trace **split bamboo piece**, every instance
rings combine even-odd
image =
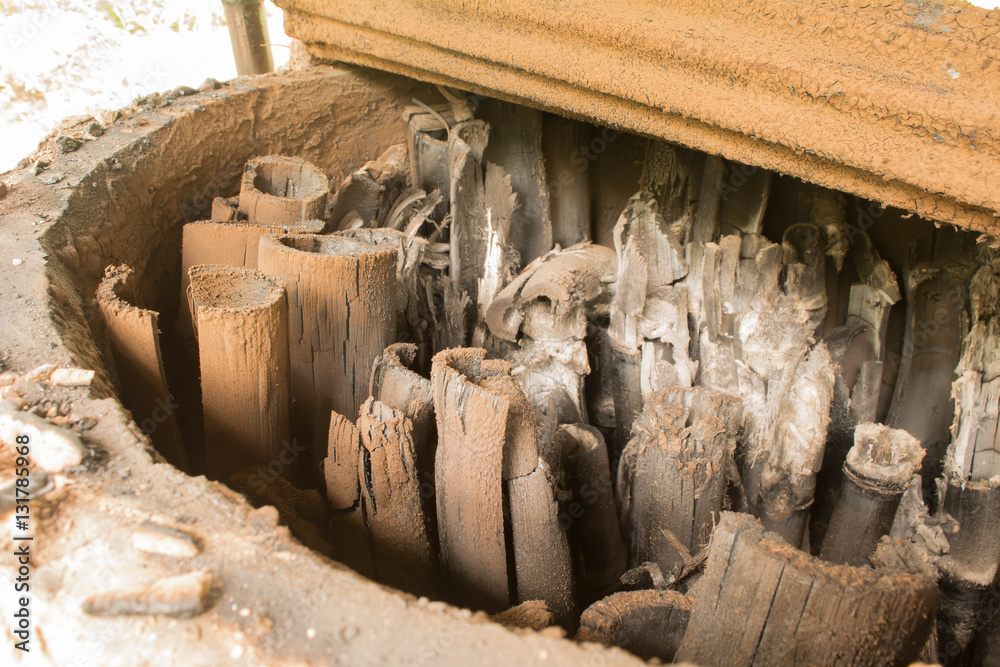
[[[258,264],[261,270],[278,278],[287,288],[289,306],[288,333],[295,434],[306,448],[308,483],[318,485],[319,465],[325,454],[331,410],[352,420],[357,418],[361,404],[366,400],[372,364],[385,347],[394,342],[396,327],[396,250],[340,236],[266,235],[261,239]]]
[[[271,226],[290,225],[308,220],[324,219],[329,186],[328,178],[319,168],[300,158],[280,156],[266,156],[252,159],[247,163],[242,177],[239,199],[239,211],[252,224]]]
[[[551,114],[545,114],[543,119],[542,143],[552,222],[552,243],[566,248],[591,239],[591,188],[587,168],[589,164],[584,156],[594,138],[592,125]]]
[[[371,398],[363,405],[357,424],[362,446],[360,465],[361,497],[365,523],[370,531],[376,580],[415,595],[437,596],[437,581],[436,554],[431,542],[421,499],[421,482],[417,470],[417,453],[414,438],[414,424],[405,414]]]
[[[361,461],[361,434],[356,425],[342,415],[333,412],[331,416],[327,457],[323,463],[326,494],[334,514],[330,526],[338,560],[364,576],[375,579],[375,567],[372,540],[364,519],[364,514],[361,505],[360,477],[359,472]]]
[[[432,379],[439,440],[435,468],[438,526],[443,566],[471,604],[491,612],[509,608],[511,599],[543,600],[559,623],[569,623],[573,612],[572,575],[568,542],[559,524],[550,474],[540,456],[534,410],[510,373],[510,365],[500,360],[485,360],[485,350],[460,348],[442,351],[433,360]],[[504,523],[505,491],[511,526],[509,539]]]
[[[765,532],[759,522],[751,516],[724,512],[715,528],[704,575],[698,585],[689,623],[675,660],[709,667],[722,666],[825,664],[878,665],[908,665],[917,658],[932,628],[937,592],[933,580],[923,575],[828,564],[790,547],[778,536]]]
[[[115,368],[121,387],[123,403],[132,411],[136,422],[144,433],[150,437],[159,452],[170,462],[183,470],[187,468],[188,462],[175,414],[176,407],[168,388],[160,349],[157,312],[138,307],[132,268],[124,266],[106,268],[104,278],[97,291],[97,303],[108,331]]]
[[[569,532],[578,547],[581,594],[584,599],[596,599],[612,593],[619,586],[619,578],[627,567],[628,555],[622,539],[613,489],[606,443],[599,430],[583,424],[568,424],[560,427],[556,437],[573,498],[568,514],[572,521]]]
[[[283,446],[290,441],[289,419],[287,313],[285,291],[280,282],[258,271],[233,267],[199,266],[190,270],[189,301],[198,341],[208,469],[211,477],[221,480],[250,465],[266,464],[277,458]]]
[[[993,258],[977,270],[972,279],[970,289],[972,326],[964,341],[952,394],[955,401],[955,415],[952,430],[953,439],[944,462],[944,511],[957,523],[958,531],[949,537],[950,551],[940,562],[942,573],[942,611],[939,623],[941,648],[951,654],[966,652],[979,618],[991,612],[982,606],[998,593],[994,587],[1000,567],[1000,535],[997,530],[1000,519],[1000,437],[997,420],[1000,413],[1000,324],[998,302],[1000,298],[1000,259]]]

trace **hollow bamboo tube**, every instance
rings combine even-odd
[[[239,199],[239,211],[250,223],[274,226],[290,225],[303,221],[324,218],[329,187],[328,177],[318,168],[303,159],[283,156],[263,156],[248,161],[242,177]]]
[[[289,416],[287,318],[285,291],[279,282],[257,271],[235,267],[200,266],[190,269],[189,301],[198,340],[208,468],[210,477],[223,480],[240,469],[253,465],[266,464],[278,458],[283,446],[289,442]]]

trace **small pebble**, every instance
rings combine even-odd
[[[59,173],[54,173],[44,176],[39,176],[40,181],[46,184],[52,185],[61,181],[64,177],[64,175]]]
[[[358,628],[351,626],[341,629],[340,635],[344,642],[349,642],[356,638],[359,633]]]
[[[197,90],[189,86],[179,86],[171,91],[175,97],[180,96],[180,97],[193,95],[197,94]]]
[[[0,182],[0,199],[3,199],[6,195],[8,191],[8,187],[5,182],[1,181]]]
[[[71,137],[63,135],[58,137],[55,142],[60,152],[64,154],[76,151],[81,146],[81,142]]]
[[[223,84],[213,78],[208,78],[199,86],[198,90],[202,92],[213,90],[221,88]]]
[[[13,266],[16,267],[22,264],[23,260],[19,258],[13,258],[12,263]]]
[[[103,135],[105,130],[101,124],[95,121],[88,124],[86,128],[87,133],[94,137],[99,137]]]
[[[50,165],[50,161],[46,159],[38,159],[33,166],[33,171],[34,175],[38,175]]]
[[[306,634],[309,639],[312,639],[316,637],[317,631],[313,628],[311,627],[307,629]]]

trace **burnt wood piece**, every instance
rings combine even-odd
[[[813,339],[814,324],[809,321],[808,304],[793,292],[785,292],[780,281],[785,266],[782,248],[757,235],[728,236],[704,246],[701,256],[694,259],[687,280],[691,295],[692,319],[698,326],[698,384],[743,398],[746,426],[738,456],[748,509],[795,546],[801,543],[826,443],[835,375],[827,347]]]
[[[732,458],[736,443],[730,425],[712,413],[673,402],[666,392],[658,392],[651,395],[633,427],[633,437],[623,453],[618,468],[618,495],[623,527],[629,541],[630,566],[634,568],[646,562],[655,562],[665,575],[678,574],[708,544],[717,515],[724,509],[728,479],[733,466]]]
[[[161,354],[157,312],[140,307],[135,287],[133,270],[123,265],[116,267],[107,267],[104,278],[97,290],[97,305],[105,324],[120,388],[122,402],[130,410],[137,425],[149,436],[157,450],[171,463],[182,470],[188,470],[188,460],[177,421],[175,404],[168,387]]]
[[[571,521],[569,531],[579,553],[579,581],[582,597],[586,600],[597,599],[618,589],[620,578],[627,568],[628,554],[622,539],[610,469],[607,448],[603,437],[598,429],[582,424],[568,424],[560,427],[556,436],[563,458],[563,464],[573,497],[568,512]]]
[[[546,113],[543,118],[542,141],[552,224],[552,243],[566,248],[591,239],[592,201],[591,187],[587,168],[588,164],[583,154],[594,139],[594,128],[590,124]]]
[[[575,637],[577,641],[587,641],[620,647],[646,660],[656,658],[668,663],[673,661],[689,622],[694,599],[674,591],[641,590],[619,592],[599,600],[586,609],[581,616],[579,629]]]
[[[327,231],[342,230],[349,228],[347,224],[355,215],[359,218],[363,227],[383,227],[397,198],[410,183],[409,158],[406,146],[401,143],[388,148],[376,159],[368,162],[360,169],[346,177],[338,187]]]
[[[797,297],[808,315],[810,325],[814,330],[818,329],[826,318],[829,303],[827,290],[825,237],[822,229],[810,223],[799,223],[786,229],[783,236],[783,247],[786,276],[785,285],[786,292]]]
[[[831,519],[820,554],[822,558],[834,563],[860,566],[869,564],[869,559],[882,536],[889,533],[901,498],[914,474],[918,473],[924,452],[918,441],[905,431],[895,430],[883,425],[867,423],[858,425],[855,432],[855,444],[848,453],[844,466],[843,489]]]
[[[996,370],[1000,365],[1000,325],[998,301],[1000,294],[1000,259],[993,258],[978,269],[971,280],[970,291],[972,326],[964,341],[952,395],[955,400],[955,415],[952,430],[953,438],[944,462],[944,511],[956,522],[958,531],[949,537],[950,551],[940,562],[943,573],[942,594],[942,617],[939,623],[939,640],[943,661],[953,665],[957,654],[966,652],[979,616],[990,613],[989,604],[995,605],[989,593],[1000,565],[1000,481],[1000,435],[997,430],[1000,411],[1000,378]]]
[[[281,281],[257,271],[234,267],[200,266],[190,269],[189,302],[198,342],[208,473],[214,479],[223,481],[240,469],[253,465],[267,465],[278,458],[290,438],[288,371],[289,367],[286,293]]]
[[[575,620],[575,608],[572,563],[567,535],[560,524],[559,507],[554,496],[554,484],[547,465],[539,458],[537,468],[526,474],[512,475],[504,481],[510,509],[517,600],[541,599],[545,602],[556,623],[566,627]]]
[[[828,437],[822,468],[817,478],[817,493],[810,524],[810,538],[817,551],[822,544],[829,520],[838,501],[843,481],[843,466],[849,450],[854,444],[854,431],[859,423],[879,422],[879,405],[887,377],[885,370],[885,348],[890,310],[901,298],[896,276],[886,261],[882,260],[867,234],[857,231],[852,237],[854,242],[848,253],[844,274],[854,274],[841,291],[847,293],[843,325],[826,331],[823,336],[837,369]]]
[[[288,335],[295,436],[305,448],[305,484],[319,486],[320,462],[325,455],[331,410],[352,420],[356,419],[361,405],[368,398],[368,386],[373,363],[385,347],[395,341],[396,327],[397,252],[395,248],[340,236],[268,235],[261,239],[258,263],[260,270],[280,278],[288,292]]]
[[[927,452],[923,470],[925,485],[940,474],[942,462],[951,439],[950,428],[955,407],[951,395],[967,320],[968,282],[974,268],[975,245],[955,230],[941,229],[931,231],[915,241],[911,249],[904,275],[905,299],[907,306],[903,349],[892,403],[886,422],[889,426],[907,431],[919,439]]]
[[[495,337],[519,344],[506,355],[523,389],[537,409],[545,410],[550,400],[554,402],[559,422],[565,423],[587,422],[587,411],[584,381],[590,371],[586,343],[588,317],[606,316],[610,294],[610,284],[614,279],[615,255],[610,249],[586,242],[563,250],[548,253],[533,262],[497,295],[486,312],[486,322]]]
[[[543,112],[520,105],[482,97],[476,111],[477,116],[490,125],[490,140],[483,152],[483,164],[495,164],[510,176],[511,187],[519,205],[510,212],[510,224],[509,241],[520,257],[522,267],[553,248],[553,234],[549,190],[542,147],[543,125]]]
[[[932,580],[922,575],[828,564],[790,547],[780,537],[766,532],[754,517],[724,512],[715,528],[704,575],[698,585],[691,618],[675,660],[707,666],[793,665],[808,664],[906,665],[917,658],[930,633],[936,605],[936,589]]]
[[[427,240],[398,230],[383,228],[363,228],[338,232],[334,234],[372,244],[383,249],[394,249],[396,253],[395,279],[397,337],[414,341],[424,350],[429,359],[430,343],[423,317],[429,308],[427,292],[423,287],[421,278],[429,274],[429,263],[434,261],[431,257],[431,247]]]
[[[363,406],[357,424],[362,446],[359,472],[362,510],[371,538],[375,575],[378,581],[416,595],[437,596],[438,583],[436,550],[431,541],[421,499],[421,483],[417,466],[417,450],[414,440],[414,423],[401,411],[395,410],[369,397]]]

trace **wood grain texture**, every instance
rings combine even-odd
[[[365,521],[370,531],[376,577],[378,581],[416,595],[436,596],[438,585],[436,550],[431,542],[428,521],[424,514],[417,465],[417,451],[413,436],[413,422],[402,412],[395,410],[370,397],[363,406],[357,424],[362,447],[360,466],[361,498]]]
[[[484,379],[509,374],[509,365],[501,361],[486,361],[484,350],[455,348],[438,353],[433,360],[432,379],[439,441],[435,467],[435,483],[437,495],[437,516],[442,564],[447,575],[460,586],[470,603],[488,611],[499,612],[510,606],[503,511],[502,471],[510,400],[504,394],[480,387]]]
[[[258,271],[231,267],[200,266],[191,269],[190,300],[198,343],[208,469],[211,477],[222,481],[238,470],[253,465],[266,465],[277,458],[285,443],[290,442],[289,413],[287,314],[285,291],[280,282]]]
[[[792,548],[775,535],[765,532],[756,518],[724,512],[715,529],[704,576],[700,582],[688,627],[675,660],[711,666],[828,664],[833,665],[907,665],[918,657],[931,628],[936,602],[936,588],[932,580],[921,575],[826,564]]]
[[[396,250],[337,236],[268,235],[261,239],[258,264],[261,270],[280,279],[287,288],[289,308],[288,333],[295,434],[307,448],[309,477],[318,477],[320,462],[326,452],[330,414],[333,410],[353,421],[367,396],[372,364],[385,347],[395,341],[396,321]]]
[[[97,292],[97,303],[106,326],[120,386],[122,403],[133,412],[133,417],[143,432],[149,436],[157,450],[170,462],[183,470],[188,466],[188,460],[177,422],[174,403],[167,384],[159,342],[158,313],[138,306],[134,289],[132,268],[124,266],[108,268]]]

